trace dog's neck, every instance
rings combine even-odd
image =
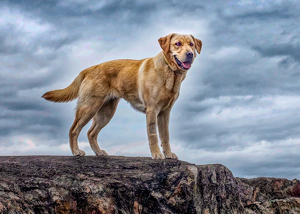
[[[168,67],[176,74],[181,74],[180,70],[179,70],[175,64],[173,62],[173,65],[171,64],[167,58],[166,54],[162,51],[163,52],[159,53],[163,55],[163,57],[165,64],[167,64]]]
[[[153,61],[155,61],[155,65],[154,65],[156,70],[160,75],[166,82],[168,86],[168,89],[173,91],[173,93],[177,93],[180,89],[181,82],[185,79],[186,73],[182,73],[178,70],[176,65],[174,65],[168,61],[163,52],[160,52],[159,54],[154,57],[154,58],[158,59]],[[171,69],[175,66],[176,66],[176,69]],[[167,73],[166,71],[166,66],[168,71]]]

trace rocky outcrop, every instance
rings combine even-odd
[[[262,177],[260,178],[247,179],[241,178],[235,178],[239,189],[239,195],[240,193],[242,203],[245,208],[246,213],[265,214],[281,214],[296,213],[300,213],[300,184],[299,180],[295,179],[291,181],[286,179],[274,178],[268,178]]]
[[[219,164],[209,165],[196,165],[181,161],[173,160],[153,160],[149,158],[117,157],[112,156],[102,157],[88,156],[84,157],[38,156],[26,156],[22,157],[0,157],[0,213],[66,213],[137,214],[146,213],[144,214],[159,213],[163,214],[230,213],[242,214],[247,213],[300,213],[300,187],[299,180],[290,181],[285,179],[265,178],[250,179],[234,178],[231,172],[224,166]]]

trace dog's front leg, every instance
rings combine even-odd
[[[158,140],[156,128],[157,120],[157,114],[154,108],[147,108],[146,112],[147,130],[148,137],[150,150],[153,159],[164,159],[164,157],[160,150],[159,146],[158,145]]]
[[[168,110],[161,112],[158,115],[158,127],[161,144],[165,158],[170,159],[178,159],[178,158],[175,153],[172,153],[171,150],[169,140],[169,124],[170,110],[172,109],[168,109]]]

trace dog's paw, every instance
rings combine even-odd
[[[168,159],[174,159],[178,160],[178,158],[176,154],[174,153],[167,153],[169,154],[165,154],[165,158]]]
[[[104,150],[100,150],[100,151],[96,153],[96,156],[108,156],[108,153]]]
[[[161,153],[152,153],[152,159],[165,159],[163,154]]]
[[[81,150],[76,150],[78,151],[74,151],[73,154],[75,156],[85,156],[86,153],[85,152]]]

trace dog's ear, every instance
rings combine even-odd
[[[194,38],[191,34],[191,36],[193,39],[195,43],[195,47],[197,52],[199,53],[197,54],[200,54],[202,47],[202,41],[198,39]]]
[[[158,41],[162,49],[165,53],[169,53],[168,52],[170,48],[170,41],[172,37],[174,34],[173,32],[172,34],[170,34],[164,37],[161,37]]]

